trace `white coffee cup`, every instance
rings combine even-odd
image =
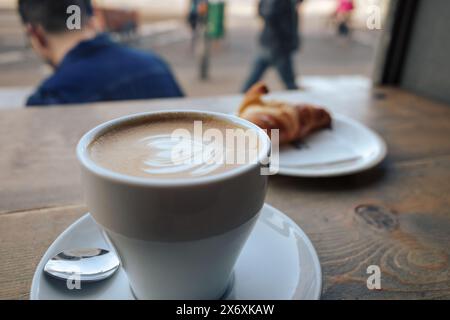
[[[77,146],[77,154],[81,167],[85,197],[91,214],[115,248],[127,273],[133,293],[140,299],[216,299],[221,297],[228,287],[236,261],[253,227],[264,202],[267,186],[267,175],[261,174],[261,169],[267,165],[270,151],[270,140],[265,132],[253,124],[236,116],[204,111],[168,111],[138,114],[124,117],[101,124],[84,135]],[[99,166],[90,158],[88,149],[89,145],[105,132],[136,120],[173,112],[191,114],[211,117],[227,121],[241,127],[250,129],[257,133],[262,143],[257,162],[244,164],[234,169],[215,175],[183,179],[159,179],[134,177],[114,172]]]

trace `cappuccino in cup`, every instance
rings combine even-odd
[[[180,179],[201,177],[220,174],[247,163],[255,162],[258,154],[258,148],[261,143],[253,130],[222,120],[207,116],[170,114],[162,116],[156,116],[145,121],[132,123],[116,128],[98,137],[89,147],[90,157],[99,165],[112,171],[132,176],[146,178]]]
[[[230,285],[234,266],[263,206],[267,187],[267,175],[261,174],[261,170],[269,164],[270,141],[266,133],[252,123],[234,116],[211,112],[195,111],[168,111],[138,114],[117,119],[98,126],[84,135],[77,146],[77,155],[80,163],[85,197],[91,214],[119,256],[135,297],[141,299],[216,299],[222,297]]]

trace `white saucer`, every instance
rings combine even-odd
[[[308,137],[300,148],[296,148],[292,145],[280,147],[279,174],[284,175],[302,177],[328,177],[346,175],[363,171],[373,167],[380,163],[385,157],[387,152],[387,148],[383,139],[376,133],[362,124],[345,116],[334,113],[332,114],[333,122],[331,130],[322,130]]]
[[[308,238],[296,223],[276,209],[266,204],[263,208],[254,229],[237,262],[234,273],[234,281],[225,299],[235,300],[252,299],[320,299],[322,281],[320,264],[316,251]],[[36,300],[43,299],[134,299],[124,270],[120,268],[113,277],[102,282],[96,283],[81,283],[81,289],[68,290],[65,282],[51,278],[43,273],[43,267],[48,259],[63,250],[76,247],[109,247],[106,243],[90,214],[86,214],[70,226],[57,238],[44,255],[36,269],[33,279],[31,288],[30,299]]]

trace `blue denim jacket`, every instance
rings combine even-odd
[[[96,38],[81,42],[67,54],[53,74],[39,86],[35,93],[30,96],[27,102],[27,106],[39,106],[59,104],[72,104],[105,101],[160,98],[171,97],[181,97],[183,94],[167,64],[159,57],[153,54],[132,49],[115,43],[105,34],[100,34]]]

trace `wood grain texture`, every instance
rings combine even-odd
[[[311,239],[318,252],[324,274],[323,299],[393,299],[450,298],[450,199],[448,195],[450,188],[450,156],[439,159],[420,162],[394,164],[384,163],[381,167],[350,178],[324,179],[317,180],[282,177],[271,177],[267,201],[293,218],[305,231]],[[371,265],[378,265],[381,269],[381,290],[372,291],[367,289],[366,283],[368,276],[366,268]]]
[[[69,207],[38,210],[1,215],[0,220],[0,254],[2,258],[0,261],[0,299],[28,299],[33,275],[34,271],[42,256],[50,245],[60,233],[74,221],[83,215],[87,210],[82,206],[67,206]]]
[[[91,128],[105,121],[128,114],[165,109],[201,109],[233,113],[239,105],[240,96],[193,99],[169,99],[163,100],[114,103],[60,108],[28,109],[0,111],[0,144],[1,148],[0,167],[0,213],[14,211],[82,203],[78,164],[75,157],[75,146],[80,137]],[[349,115],[361,121],[377,131],[388,143],[390,161],[399,161],[428,158],[450,154],[450,144],[447,139],[450,134],[450,108],[401,91],[391,89],[377,90],[387,97],[383,100],[374,99],[372,91],[356,88],[348,94],[341,94],[352,90],[337,86],[336,91],[317,91],[294,93],[281,93],[273,95],[293,102],[304,101],[323,105],[334,111]]]
[[[323,272],[323,284],[322,299],[450,299],[450,207],[449,198],[444,192],[450,188],[450,157],[417,163],[395,165],[391,173],[386,173],[385,165],[349,179],[345,178],[314,180],[283,177],[271,177],[267,202],[283,211],[299,224],[311,239],[319,255]],[[88,210],[82,206],[63,207],[0,215],[1,255],[9,258],[0,260],[0,299],[20,299],[28,297],[33,274],[40,259],[53,240],[71,223],[83,215]],[[368,265],[378,265],[381,269],[381,290],[367,290],[366,281],[368,276],[366,272]],[[423,185],[423,176],[427,176],[427,184]]]
[[[298,93],[281,93],[273,95],[293,102],[300,101],[322,104],[332,110],[349,115],[374,129],[386,140],[389,150],[388,158],[379,167],[360,174],[331,179],[305,179],[276,176],[270,178],[267,202],[283,211],[297,222],[311,238],[319,254],[324,273],[323,299],[382,299],[450,298],[450,120],[450,108],[399,90],[387,88],[371,90],[355,87],[337,87]],[[0,254],[7,259],[0,259],[0,298],[27,298],[35,266],[48,246],[62,230],[86,211],[82,204],[78,167],[75,157],[75,145],[82,134],[97,124],[126,114],[162,109],[206,109],[232,113],[239,103],[240,96],[199,99],[144,101],[59,108],[0,111]],[[374,263],[382,269],[381,291],[371,291],[366,288],[366,268]]]

